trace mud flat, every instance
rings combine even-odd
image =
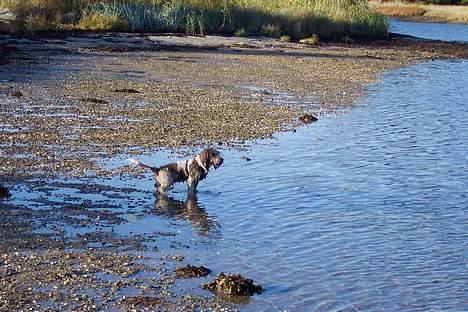
[[[59,172],[81,176],[87,169],[106,174],[93,160],[104,158],[120,153],[138,153],[161,147],[176,147],[212,144],[234,145],[245,140],[267,136],[274,132],[289,129],[297,124],[297,118],[306,111],[317,114],[352,105],[364,86],[376,80],[381,71],[426,59],[437,58],[466,57],[466,46],[440,43],[399,40],[368,44],[339,45],[325,44],[312,47],[269,39],[254,39],[219,37],[136,36],[127,34],[105,35],[90,34],[55,38],[18,38],[2,35],[0,44],[4,53],[0,75],[1,119],[0,140],[2,144],[0,176],[29,176],[34,173],[49,174]]]
[[[188,242],[171,230],[150,233],[120,232],[113,229],[128,222],[127,212],[152,213],[139,208],[143,200],[153,201],[152,194],[143,194],[134,188],[114,185],[113,179],[129,168],[108,169],[102,163],[123,154],[141,154],[161,148],[179,149],[187,152],[210,143],[223,148],[242,148],[246,140],[270,136],[274,132],[292,129],[302,123],[299,118],[307,113],[317,116],[351,106],[367,84],[374,82],[382,71],[433,58],[468,58],[467,45],[397,39],[366,44],[324,44],[310,46],[253,38],[159,36],[123,34],[62,34],[56,36],[25,38],[0,35],[0,86],[0,181],[14,196],[0,202],[0,306],[2,310],[22,309],[47,310],[153,309],[172,311],[194,309],[233,310],[236,306],[198,290],[181,287],[174,271],[176,266],[188,265],[192,261],[177,254],[179,250],[190,247]],[[180,214],[195,223],[213,227],[202,213],[194,214],[191,209]]]

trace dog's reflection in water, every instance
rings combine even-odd
[[[207,235],[213,232],[216,232],[218,225],[210,218],[205,209],[199,206],[198,199],[196,194],[189,194],[185,202],[180,200],[175,199],[167,195],[159,194],[154,205],[156,214],[158,215],[176,219],[181,219],[186,220],[193,224],[200,235]]]

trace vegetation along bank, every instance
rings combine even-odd
[[[4,0],[0,5],[11,10],[16,19],[15,27],[17,31],[34,31],[42,29],[71,29],[129,31],[174,32],[202,35],[215,33],[220,34],[234,34],[239,36],[254,35],[263,35],[277,38],[284,36],[294,39],[308,38],[313,35],[320,36],[320,38],[337,40],[348,37],[359,38],[381,38],[387,36],[389,28],[388,19],[375,12],[365,0],[218,0],[115,0],[111,1],[83,0],[32,0],[14,1]]]

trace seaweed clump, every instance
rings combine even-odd
[[[13,91],[9,93],[11,94],[10,95],[14,97],[23,97],[23,93],[19,91]]]
[[[318,118],[310,114],[307,113],[303,115],[304,116],[299,117],[300,121],[301,121],[306,124],[314,122],[318,120]]]
[[[197,277],[204,277],[211,273],[211,270],[203,266],[198,267],[196,266],[188,265],[185,267],[177,268],[175,272],[178,277],[190,278]]]
[[[219,293],[240,296],[250,296],[256,293],[261,294],[263,290],[261,285],[255,285],[251,279],[247,279],[240,275],[228,274],[227,276],[225,273],[221,272],[213,282],[203,285],[203,289],[208,289],[214,292]]]
[[[9,192],[7,188],[6,188],[2,185],[0,183],[0,198],[6,198],[11,197],[11,193]]]

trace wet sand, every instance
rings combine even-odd
[[[366,85],[375,81],[381,71],[432,58],[466,56],[467,52],[464,46],[401,40],[364,45],[343,45],[325,44],[313,47],[269,39],[264,40],[222,37],[136,36],[121,34],[104,36],[94,35],[35,40],[3,37],[0,46],[12,52],[2,61],[9,62],[2,66],[0,76],[0,94],[2,106],[0,140],[5,143],[2,147],[0,176],[28,176],[39,174],[65,173],[81,176],[87,169],[106,174],[94,160],[124,153],[141,153],[148,150],[164,147],[172,148],[212,144],[235,145],[251,139],[265,137],[277,131],[288,129],[297,125],[297,118],[305,112],[319,114],[352,105]],[[115,92],[123,89],[133,89],[135,93]]]
[[[0,201],[0,273],[4,276],[0,284],[0,306],[3,311],[19,307],[44,310],[74,309],[95,310],[108,308],[176,310],[209,308],[215,310],[234,310],[236,306],[211,296],[200,295],[192,290],[172,291],[178,284],[172,263],[181,260],[171,248],[155,253],[149,252],[160,240],[172,236],[171,232],[146,235],[120,235],[99,229],[126,222],[122,212],[127,207],[112,207],[113,198],[131,197],[132,189],[104,187],[96,180],[130,172],[127,167],[109,169],[102,165],[104,161],[123,154],[143,154],[168,147],[189,154],[203,146],[216,145],[222,149],[243,147],[246,141],[270,136],[274,132],[291,130],[303,124],[299,118],[307,112],[317,116],[352,106],[367,85],[376,81],[382,71],[433,58],[468,58],[466,45],[400,39],[364,44],[324,44],[309,46],[255,38],[161,36],[122,34],[76,34],[33,39],[0,35],[0,105],[0,182],[12,190],[13,195],[28,192],[45,194],[33,205],[7,200]],[[70,195],[56,201],[48,200],[47,195],[64,188],[72,189],[82,196],[89,194],[106,194],[108,202],[84,201]],[[60,234],[63,227],[86,228],[88,232],[69,236]],[[171,245],[183,245],[188,243],[171,237]],[[88,179],[72,183],[62,182],[74,177]],[[136,198],[130,205],[138,206]]]

